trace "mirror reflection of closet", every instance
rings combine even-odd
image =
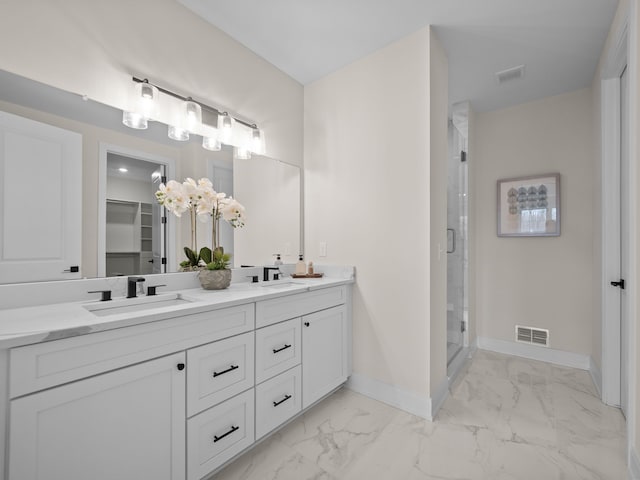
[[[144,275],[154,273],[161,273],[165,271],[162,259],[166,257],[164,253],[164,225],[161,220],[163,214],[155,199],[155,194],[164,174],[162,165],[109,152],[107,156],[106,219],[106,276]]]

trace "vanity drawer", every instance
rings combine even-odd
[[[187,351],[187,415],[191,416],[225,400],[253,386],[254,382],[254,333],[250,332],[192,349]]]
[[[251,389],[217,406],[203,412],[189,419],[187,423],[187,480],[199,480],[239,453],[254,442],[254,390]]]
[[[260,301],[256,303],[256,328],[267,326],[281,321],[297,317],[342,304],[346,303],[347,291],[347,286],[339,286],[316,290],[308,292]]]
[[[297,318],[256,330],[255,336],[256,348],[256,383],[260,383],[290,368],[300,364],[301,360],[301,318]]]
[[[255,325],[254,303],[228,308],[208,311],[137,325],[15,348],[10,351],[10,397],[15,397],[136,363],[253,330]]]
[[[261,384],[256,387],[256,441],[301,411],[302,406],[301,393],[301,366],[297,366]]]

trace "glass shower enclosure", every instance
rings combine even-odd
[[[447,217],[447,365],[451,365],[467,344],[466,332],[468,320],[468,165],[467,161],[468,129],[468,103],[453,105],[452,119],[449,124],[448,192]]]

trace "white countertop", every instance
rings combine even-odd
[[[157,299],[171,297],[179,294],[189,301],[176,305],[148,308],[141,311],[118,313],[105,316],[97,316],[88,309],[96,307],[125,304],[143,303],[153,297],[140,296],[130,299],[114,297],[113,303],[87,300],[5,309],[0,309],[0,348],[7,348],[119,328],[243,304],[314,290],[353,283],[355,279],[351,276],[345,276],[304,279],[287,278],[280,280],[256,283],[242,282],[232,283],[229,288],[222,290],[205,290],[201,288],[191,288],[159,292]]]

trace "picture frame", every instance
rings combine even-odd
[[[561,216],[560,201],[560,173],[555,173],[503,179],[497,181],[497,236],[502,237],[525,237],[538,236],[547,237],[560,235]]]

